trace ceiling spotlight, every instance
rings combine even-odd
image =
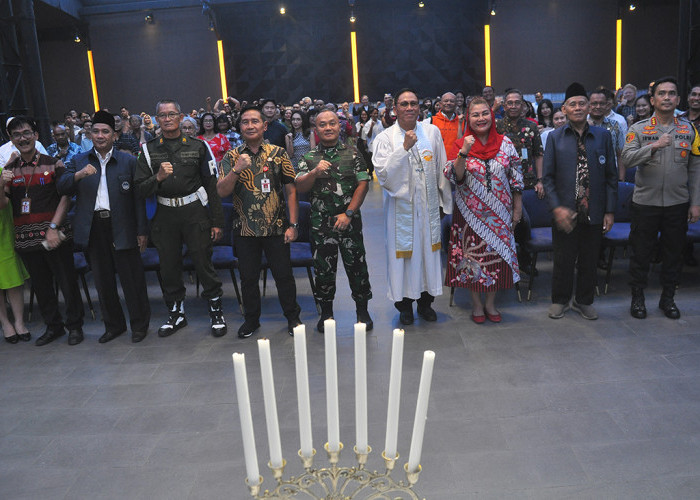
[[[281,15],[285,15],[286,13],[286,9],[283,5],[282,7],[280,7],[279,11]]]
[[[418,4],[419,8],[423,8],[425,5],[426,4],[422,1],[421,0]]]
[[[154,18],[152,13],[147,13],[144,19],[144,20],[146,24],[154,24]]]
[[[209,30],[213,32],[214,30],[215,32],[215,27],[214,22],[213,20],[210,20],[209,26]]]
[[[491,6],[490,13],[491,16],[495,16],[496,14],[496,4],[495,0],[491,2]]]
[[[628,9],[629,7],[629,11],[633,11],[636,10],[636,6],[635,3],[630,3]]]
[[[80,43],[81,41],[80,35],[77,32],[74,38],[74,42],[76,43]]]
[[[351,23],[355,23],[356,21],[356,17],[353,15],[351,15],[349,19],[349,20]]]

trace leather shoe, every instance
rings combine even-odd
[[[679,310],[672,298],[671,300],[663,300],[659,302],[659,308],[663,311],[665,316],[670,319],[679,319],[681,315]]]
[[[68,339],[68,345],[72,346],[81,343],[84,339],[83,332],[81,328],[76,328],[78,329],[73,329],[69,330]]]
[[[417,308],[417,314],[421,317],[426,321],[432,322],[437,320],[437,315],[433,308],[429,305],[424,307],[419,305]]]
[[[288,332],[290,336],[294,336],[294,328],[302,324],[298,316],[290,320],[288,320]]]
[[[106,331],[98,340],[98,342],[102,344],[106,343],[113,340],[119,336],[124,333],[124,331],[116,332],[112,332]],[[69,338],[69,343],[70,341],[70,336]]]
[[[414,320],[414,317],[412,308],[408,309],[401,311],[400,310],[400,314],[399,319],[401,324],[405,325],[409,325],[413,324]]]
[[[471,318],[473,322],[477,324],[481,324],[485,323],[486,319],[486,316],[484,315],[476,315],[472,313]]]
[[[647,317],[647,312],[645,304],[645,300],[643,292],[639,289],[640,290],[633,290],[630,309],[630,313],[632,317],[639,319],[643,319]]]
[[[253,335],[253,334],[260,326],[259,321],[251,321],[247,320],[238,328],[238,336],[241,338],[247,338]]]
[[[20,340],[24,342],[27,342],[31,340],[31,334],[28,330],[26,333],[23,333],[17,334]]]
[[[45,333],[36,340],[35,345],[38,346],[43,346],[57,339],[66,334],[65,330],[62,326],[59,330],[53,330],[49,328],[46,329]]]
[[[14,334],[14,335],[7,337],[8,336],[4,337],[4,338],[7,343],[13,344],[17,344],[19,341],[19,336],[18,334]]]
[[[147,335],[147,330],[143,330],[145,331],[132,331],[132,343],[138,343],[144,340]]]

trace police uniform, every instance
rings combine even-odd
[[[169,335],[186,324],[182,303],[185,297],[185,288],[182,276],[183,242],[187,248],[187,253],[191,259],[203,288],[202,297],[209,300],[213,335],[220,336],[227,332],[221,313],[222,285],[216,274],[211,261],[212,252],[211,227],[223,228],[224,222],[223,209],[216,190],[216,165],[204,143],[197,139],[182,135],[176,139],[156,138],[145,144],[139,156],[135,182],[140,196],[145,198],[156,194],[157,208],[151,227],[151,238],[158,251],[160,262],[164,298],[170,310],[170,319],[159,331],[160,337]],[[160,183],[156,176],[162,162],[171,162],[174,172]]]
[[[364,160],[354,147],[348,147],[339,141],[335,146],[329,147],[320,144],[308,153],[299,161],[297,177],[308,174],[323,160],[330,162],[332,166],[328,169],[329,177],[316,178],[309,194],[311,206],[310,226],[316,276],[316,298],[322,306],[322,320],[329,314],[324,314],[323,309],[332,313],[332,305],[336,289],[336,275],[338,251],[340,252],[352,292],[352,297],[360,309],[366,311],[368,301],[372,297],[366,260],[366,254],[363,241],[361,216],[359,209],[350,215],[346,212],[359,183],[370,180]],[[347,228],[339,231],[334,229],[337,215],[344,213],[350,216],[351,222]]]
[[[622,159],[626,165],[638,165],[633,196],[630,240],[633,252],[630,261],[630,284],[633,294],[632,315],[641,318],[645,316],[642,290],[647,286],[647,277],[653,246],[660,231],[662,256],[661,282],[663,289],[660,305],[668,317],[677,318],[680,314],[672,301],[683,262],[681,256],[687,230],[688,205],[700,205],[700,138],[697,131],[691,123],[675,117],[670,125],[661,125],[654,114],[650,119],[641,121],[631,126],[626,136]],[[652,152],[651,145],[667,132],[671,134],[672,144]],[[637,303],[638,311],[635,315],[635,297],[641,298],[641,304]],[[672,304],[675,312],[668,311]]]

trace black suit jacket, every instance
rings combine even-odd
[[[113,240],[116,251],[138,247],[137,235],[148,235],[145,201],[137,196],[134,181],[137,162],[135,156],[113,149],[111,157],[106,166],[106,176],[112,223]],[[84,249],[88,244],[99,183],[101,176],[101,165],[94,148],[88,152],[77,155],[66,165],[66,172],[58,179],[57,186],[60,195],[76,196],[73,222],[74,242],[77,247]],[[98,172],[75,182],[75,173],[83,169],[87,164],[92,164]]]
[[[611,134],[602,127],[588,126],[585,141],[590,183],[589,214],[591,224],[602,224],[605,213],[614,213],[616,208],[618,179],[615,151],[613,147]],[[568,124],[548,134],[543,163],[543,183],[550,211],[562,205],[576,211],[576,189],[577,141],[573,131]]]

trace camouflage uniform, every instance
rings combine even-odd
[[[349,147],[340,142],[334,146],[326,147],[320,144],[308,153],[299,161],[297,177],[312,171],[322,159],[328,161],[333,165],[329,168],[330,177],[316,179],[309,193],[311,208],[310,222],[316,280],[316,297],[319,302],[333,302],[336,288],[335,281],[339,249],[343,261],[354,301],[359,304],[366,304],[371,297],[371,291],[362,232],[362,223],[360,211],[355,212],[347,229],[340,231],[333,230],[337,215],[344,213],[348,208],[359,182],[369,180],[364,160],[354,147]]]

